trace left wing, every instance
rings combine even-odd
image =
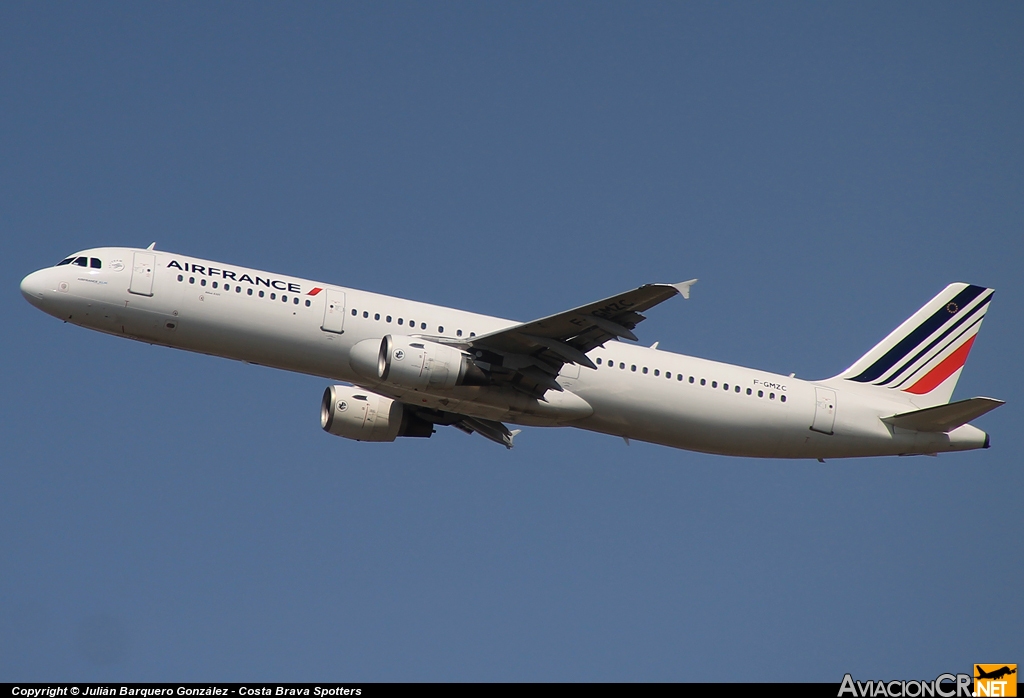
[[[474,361],[499,384],[508,383],[513,387],[539,398],[549,389],[562,390],[555,379],[564,363],[573,363],[596,369],[586,353],[612,339],[623,338],[636,341],[637,337],[632,331],[645,317],[642,312],[679,294],[688,299],[690,288],[698,279],[674,284],[651,284],[567,311],[470,339],[454,342],[474,356]]]

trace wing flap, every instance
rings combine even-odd
[[[896,427],[925,432],[948,432],[971,421],[1004,404],[1004,401],[985,397],[977,397],[969,399],[891,416],[882,420]]]
[[[509,449],[514,447],[514,438],[522,430],[509,430],[503,423],[485,419],[466,416],[453,425],[466,433],[477,433],[484,437]]]

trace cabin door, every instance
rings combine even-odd
[[[155,255],[149,253],[135,252],[130,283],[129,292],[140,295],[149,296],[153,296],[153,283],[155,264]]]
[[[333,333],[342,334],[345,316],[345,307],[346,301],[344,292],[329,288],[326,290],[325,311],[322,326],[322,330]]]
[[[829,435],[833,434],[833,430],[835,417],[836,399],[835,391],[823,388],[815,387],[815,394],[816,400],[815,407],[815,411],[811,429]]]

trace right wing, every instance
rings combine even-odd
[[[530,322],[520,324],[491,333],[467,339],[441,341],[458,346],[473,355],[476,363],[498,384],[507,384],[540,399],[548,389],[562,390],[555,379],[564,363],[573,363],[590,368],[597,368],[585,353],[612,339],[638,339],[632,331],[645,317],[642,312],[677,295],[689,298],[690,288],[698,279],[674,284],[650,284],[592,303]]]

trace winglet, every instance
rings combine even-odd
[[[667,285],[674,287],[685,299],[689,299],[690,295],[690,287],[699,281],[695,278],[687,281]]]

